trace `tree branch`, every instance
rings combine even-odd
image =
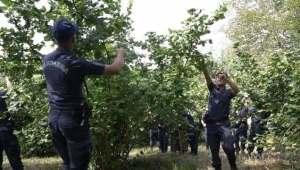
[[[43,55],[37,51],[33,48],[32,44],[30,44],[30,43],[26,41],[25,43],[28,45],[29,45],[31,53],[34,55],[39,55],[41,58],[37,57],[35,58],[42,63],[41,57],[42,58]],[[14,17],[13,21],[14,19],[14,24],[20,33],[21,31],[22,35],[24,33],[18,24],[16,19]]]

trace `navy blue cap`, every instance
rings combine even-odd
[[[58,41],[64,41],[68,40],[78,32],[78,27],[67,20],[66,19],[62,19],[56,22],[55,22],[52,28],[52,34],[54,38]]]

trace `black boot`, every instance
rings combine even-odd
[[[238,170],[237,166],[235,162],[231,162],[233,163],[230,163],[231,170]]]
[[[238,170],[237,166],[236,165],[236,164],[232,165],[231,166],[231,170]]]
[[[215,170],[222,170],[221,166],[217,167],[215,167]]]

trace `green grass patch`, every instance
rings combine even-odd
[[[160,153],[157,148],[151,150],[148,148],[144,148],[134,149],[130,154],[130,164],[131,170],[214,170],[211,166],[211,156],[210,151],[206,150],[203,146],[199,146],[199,152],[197,156],[192,155],[188,154],[182,154],[169,152],[165,153]],[[269,152],[265,152],[262,159],[260,161],[254,157],[250,157],[241,154],[237,156],[237,163],[240,170],[275,170],[290,169],[291,167],[288,161],[286,161],[280,153]],[[53,170],[62,169],[61,163],[63,163],[59,157],[43,158],[38,158],[34,157],[36,158],[24,159],[22,160],[25,166],[24,170]],[[229,165],[227,161],[227,158],[221,148],[220,152],[223,168],[225,170],[230,169]],[[11,169],[6,156],[4,156],[4,160],[3,169],[7,170]]]
[[[210,151],[206,150],[204,146],[199,146],[199,152],[197,156],[189,154],[182,154],[169,152],[165,153],[161,153],[156,149],[152,151],[148,149],[135,149],[131,155],[132,170],[214,170],[211,166],[211,155]],[[237,155],[237,165],[240,170],[279,170],[292,168],[291,167],[288,162],[278,153],[269,152],[265,152],[262,159],[257,159],[255,156],[249,157],[245,154],[241,154]],[[222,162],[222,168],[225,170],[229,170],[230,168],[225,154],[221,148],[220,151],[220,155]],[[144,154],[140,154],[141,151]]]

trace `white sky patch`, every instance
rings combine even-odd
[[[168,34],[168,29],[181,29],[181,23],[184,19],[188,17],[187,10],[191,8],[199,9],[203,9],[205,14],[212,15],[215,10],[219,8],[222,4],[222,0],[210,0],[212,1],[204,0],[133,0],[133,7],[132,11],[131,18],[134,22],[132,26],[134,30],[131,35],[137,40],[144,40],[146,33],[151,31],[164,35]],[[215,57],[220,57],[223,49],[229,44],[229,40],[227,39],[225,34],[220,31],[220,28],[228,23],[228,18],[214,24],[211,28],[211,34],[205,36],[205,38],[214,40],[212,45],[208,44],[203,50],[203,52],[207,52],[211,51]],[[47,42],[45,47],[44,47],[39,51],[43,54],[46,54],[52,51],[55,47],[51,47],[52,42]],[[44,6],[48,11],[50,7],[47,0],[40,0],[39,2],[35,2],[35,4],[39,9]],[[10,25],[4,15],[0,13],[1,26],[9,27]],[[122,8],[121,12],[125,14],[130,0],[121,0]],[[44,34],[36,34],[34,37],[34,43],[38,43],[44,40]],[[48,25],[53,25],[53,20],[50,24]]]

